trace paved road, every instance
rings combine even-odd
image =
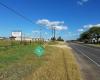
[[[84,77],[84,80],[100,80],[100,48],[90,47],[92,46],[87,46],[83,44],[73,43],[69,43],[69,45],[74,51],[74,53],[80,66],[81,71],[82,73],[82,77]]]

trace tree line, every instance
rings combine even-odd
[[[64,40],[60,35],[57,39],[54,37],[51,38],[52,41],[64,41]]]
[[[82,33],[81,34],[79,39],[78,40],[83,42],[86,43],[100,43],[100,27],[97,27],[95,26],[91,28],[86,31],[85,31]]]

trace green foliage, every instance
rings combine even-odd
[[[86,44],[90,38],[90,34],[87,30],[86,32],[83,32],[80,36],[79,40],[82,41],[84,41]]]
[[[30,46],[29,44],[27,45],[22,44],[16,45],[14,43],[14,47],[9,47],[7,50],[5,47],[5,50],[3,49],[0,50],[0,76],[0,80],[2,79],[3,80],[21,80],[22,77],[32,73],[33,71],[34,70],[41,66],[41,64],[45,63],[43,62],[45,61],[40,58],[38,59],[33,53],[34,48],[39,44],[35,43],[32,43]],[[1,76],[2,76],[4,77],[1,78]],[[7,46],[7,44],[4,45]]]
[[[98,44],[98,40],[100,37],[100,27],[97,27],[95,26],[86,31],[81,34],[79,39],[80,41],[89,42],[90,39],[95,38],[97,41]]]
[[[89,29],[88,32],[92,34],[100,34],[100,27],[93,27]]]
[[[61,37],[60,35],[57,39],[53,37],[53,38],[50,39],[53,41],[64,41]]]
[[[51,40],[54,41],[57,39],[54,37],[52,37]]]
[[[61,37],[60,35],[57,40],[58,41],[64,41]]]

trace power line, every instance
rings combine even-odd
[[[27,21],[32,23],[33,25],[33,21],[25,16],[21,14],[15,10],[11,8],[4,4],[5,3],[0,2],[0,6],[1,5],[9,10],[17,15],[21,17],[25,20],[27,20]]]

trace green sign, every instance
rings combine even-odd
[[[39,56],[39,57],[43,55],[45,50],[43,46],[38,46],[34,49],[34,53],[38,56]]]

